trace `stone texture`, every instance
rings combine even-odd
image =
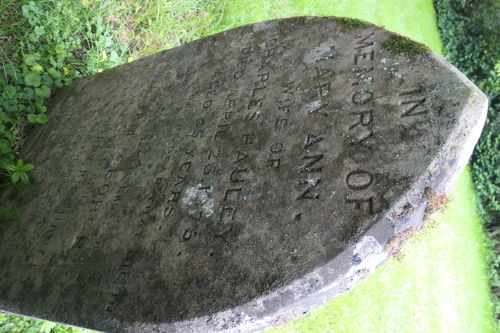
[[[24,147],[24,158],[37,166],[33,173],[39,181],[21,199],[8,190],[1,200],[18,208],[19,220],[1,221],[0,266],[0,309],[109,332],[253,332],[298,317],[350,288],[381,264],[406,236],[419,228],[433,201],[447,191],[467,161],[484,123],[487,99],[464,75],[427,50],[384,29],[350,20],[330,18],[292,18],[244,26],[130,63],[74,83],[72,87],[60,90],[51,101],[49,123],[34,130]]]

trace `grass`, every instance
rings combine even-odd
[[[213,28],[220,22],[225,2],[217,0],[199,0],[165,1],[154,0],[132,1],[88,0],[91,7],[105,3],[121,3],[111,14],[108,20],[116,32],[115,35],[118,42],[129,51],[131,59],[142,57],[150,54],[188,42],[219,31]]]
[[[489,295],[483,231],[475,209],[475,201],[470,179],[470,170],[466,168],[452,194],[448,206],[428,228],[407,244],[400,258],[391,260],[352,290],[306,316],[279,328],[272,329],[267,333],[408,332],[435,332],[486,333],[495,331]],[[86,50],[81,51],[84,58],[79,61],[66,61],[60,69],[71,64],[69,77],[76,73],[92,73],[120,62],[128,61],[208,35],[241,25],[276,18],[303,15],[329,15],[350,17],[368,21],[404,35],[426,45],[439,54],[442,50],[431,0],[402,1],[398,0],[317,0],[277,0],[273,1],[253,0],[170,0],[83,0],[71,2],[67,0],[43,0],[39,2],[64,3],[84,19],[90,30],[83,29],[77,36],[91,36],[101,43],[88,43]],[[73,332],[73,328],[0,314],[0,332]],[[22,25],[11,19],[9,27],[15,31]],[[96,28],[100,24],[104,30],[95,36]],[[113,63],[109,61],[112,54],[116,54]]]

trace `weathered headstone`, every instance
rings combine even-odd
[[[422,46],[378,27],[346,19],[324,18],[292,18],[241,27],[115,68],[61,90],[52,101],[49,123],[33,132],[24,148],[24,157],[38,167],[33,171],[40,183],[19,199],[9,192],[1,200],[18,209],[20,219],[1,222],[0,265],[0,309],[104,331],[178,332],[257,331],[302,314],[350,288],[386,259],[404,237],[421,226],[424,215],[446,191],[468,159],[484,122],[487,101],[484,95],[459,72]]]

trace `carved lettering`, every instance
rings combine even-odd
[[[360,35],[355,38],[359,39],[356,41],[356,45],[353,49],[360,50],[364,48],[371,47],[375,46],[374,45],[374,44],[375,43],[366,41],[375,34],[372,31],[370,34],[366,35]]]
[[[283,149],[283,144],[281,143],[275,143],[270,146],[270,151],[273,153],[278,153],[282,151]]]
[[[210,160],[211,158],[215,158],[219,156],[220,154],[220,150],[216,148],[213,148],[212,150],[211,148],[208,154],[208,159]]]
[[[374,51],[372,50],[373,51],[363,53],[355,54],[354,57],[354,65],[358,65],[358,63],[360,60],[361,57],[361,60],[366,60],[373,61],[374,59]]]
[[[346,183],[350,189],[358,191],[363,190],[370,186],[373,180],[373,176],[370,172],[362,170],[354,170],[347,175],[346,179]]]
[[[417,95],[422,95],[424,92],[421,86],[417,88],[404,91],[399,94],[401,96],[408,96],[405,99],[401,101],[401,105],[405,105],[401,112],[401,117],[407,117],[420,115],[424,114],[429,111],[422,106],[426,101],[426,97],[417,97]]]
[[[313,169],[313,165],[314,165],[322,159],[323,159],[323,154],[319,154],[317,155],[309,156],[305,156],[301,159],[306,160],[311,160],[304,165],[299,171],[301,173],[307,173],[320,172],[322,171],[322,167],[314,167]]]
[[[373,200],[373,196],[366,199],[355,199],[346,197],[346,203],[350,204],[354,204],[354,208],[357,209],[363,209],[363,207],[368,207],[367,211],[371,214],[374,214],[375,212]]]
[[[308,180],[302,180],[301,179],[300,184],[306,184],[306,188],[305,189],[297,199],[298,200],[306,200],[317,199],[321,198],[319,193],[313,193],[313,189],[320,183],[321,183],[321,179],[310,179]]]
[[[241,136],[245,138],[244,139],[243,143],[246,144],[253,144],[253,141],[255,134],[253,133],[249,134],[244,134]]]
[[[320,142],[321,141],[325,138],[319,135],[315,135],[308,133],[307,132],[306,139],[306,140],[304,148],[303,148],[304,150],[309,148],[315,144]]]
[[[370,68],[357,68],[354,70],[355,74],[356,75],[351,84],[351,86],[355,86],[363,84],[369,84],[373,83],[374,79],[373,76],[365,76],[369,73],[372,72],[374,68],[372,67],[368,67]]]
[[[426,98],[419,98],[421,99],[407,100],[400,103],[403,105],[409,104],[408,108],[406,110],[402,110],[401,117],[406,117],[419,115],[427,113],[427,109],[422,108],[423,103],[426,101]]]
[[[370,91],[360,90],[356,92],[355,92],[352,97],[352,102],[356,105],[360,105],[364,104],[368,102],[372,99],[373,95],[373,92]]]
[[[250,156],[240,151],[237,151],[237,154],[236,159],[234,163],[237,163],[242,161],[249,157]]]
[[[206,175],[210,174],[216,171],[217,167],[215,162],[205,165],[203,170],[203,174]]]
[[[368,110],[364,111],[351,113],[354,115],[358,117],[357,122],[350,126],[349,128],[350,130],[354,128],[359,125],[366,126],[367,126],[372,123],[373,117],[373,110]]]
[[[242,169],[233,170],[230,176],[230,181],[233,183],[237,183],[244,182],[243,176],[242,174],[248,171],[247,170],[246,168]]]
[[[224,199],[224,201],[228,201],[231,200],[235,201],[239,200],[239,197],[242,190],[241,186],[240,188],[227,189],[225,192]]]

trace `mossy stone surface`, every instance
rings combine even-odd
[[[398,56],[402,54],[406,54],[412,59],[419,55],[428,54],[432,52],[430,48],[423,44],[412,40],[409,38],[399,35],[395,35],[388,40],[383,43],[383,46],[394,56]]]
[[[342,17],[333,18],[345,28],[349,30],[356,29],[364,29],[374,24],[371,23],[363,20],[351,18],[343,17]]]

